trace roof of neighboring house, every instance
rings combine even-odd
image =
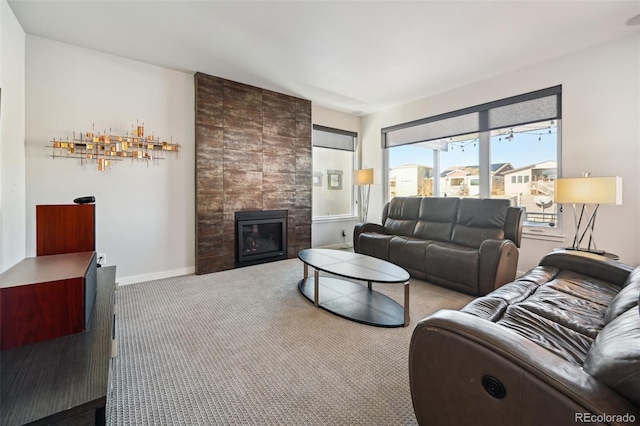
[[[473,165],[471,166],[452,166],[441,172],[440,177],[444,177],[448,176],[457,171],[464,174],[469,175],[479,175],[479,165]],[[494,174],[498,172],[504,173],[506,170],[510,170],[514,167],[508,162],[506,163],[494,163],[490,165],[490,173]]]
[[[503,163],[495,163],[490,165],[490,171],[494,173],[500,172],[503,173],[507,171],[512,170],[514,167],[509,162],[505,162]]]
[[[557,162],[553,160],[549,160],[547,161],[533,164],[522,167],[505,172],[504,174],[510,174],[523,171],[529,169],[552,169],[557,167]]]

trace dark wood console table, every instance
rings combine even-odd
[[[76,425],[105,424],[105,410],[109,371],[112,354],[113,338],[115,290],[115,266],[98,268],[96,298],[86,331],[11,349],[0,352],[0,425],[47,424],[71,424]]]

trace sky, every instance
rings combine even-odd
[[[550,160],[557,160],[556,128],[550,134],[546,131],[531,133],[515,133],[513,140],[506,140],[503,136],[501,141],[496,137],[492,137],[491,156],[491,163],[511,163],[514,168],[518,168]],[[479,150],[477,142],[470,141],[451,145],[449,151],[441,153],[441,170],[454,166],[471,166],[479,164]],[[433,160],[432,150],[414,146],[408,145],[404,146],[391,148],[389,154],[389,167],[393,168],[407,164],[420,164],[432,166]]]

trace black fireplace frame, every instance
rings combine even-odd
[[[287,232],[288,210],[253,210],[249,211],[241,211],[235,212],[235,268],[287,259],[288,255],[287,242]],[[242,239],[242,227],[250,225],[268,224],[281,223],[281,238],[282,250],[275,251],[250,255],[245,255],[240,252],[240,242]]]

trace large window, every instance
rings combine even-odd
[[[355,153],[357,133],[315,125],[313,125],[313,191],[312,214],[314,218],[322,218],[346,216],[354,216],[354,190],[352,181],[355,159]]]
[[[557,226],[558,218],[554,195],[554,182],[559,173],[558,169],[560,148],[559,127],[561,119],[561,86],[555,87],[387,128],[382,130],[383,145],[388,166],[386,195],[389,200],[395,196],[429,195],[510,199],[512,205],[525,207],[527,226],[539,232],[552,232]]]

